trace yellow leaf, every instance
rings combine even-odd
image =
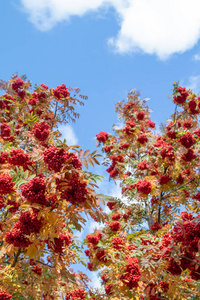
[[[47,216],[48,218],[48,222],[51,224],[55,224],[57,220],[57,217],[55,213],[54,212],[50,212],[50,214],[49,212]]]
[[[38,252],[38,251],[35,245],[33,244],[29,245],[29,246],[26,253],[29,257],[30,260],[32,258],[35,257]]]

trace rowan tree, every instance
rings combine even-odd
[[[88,248],[85,252],[89,259],[88,269],[92,271],[101,270],[101,280],[105,290],[103,299],[138,299],[142,300],[181,299],[200,299],[200,230],[199,150],[200,130],[199,125],[200,103],[200,97],[191,91],[174,82],[172,100],[175,105],[175,110],[167,124],[161,125],[160,131],[155,130],[155,123],[150,120],[150,111],[146,103],[146,99],[140,100],[140,94],[133,89],[128,95],[127,100],[116,104],[116,111],[123,125],[118,128],[114,126],[114,134],[101,131],[96,137],[105,155],[104,164],[111,179],[121,185],[122,199],[110,198],[107,204],[110,210],[109,219],[101,230],[96,230],[85,238]]]
[[[47,299],[86,299],[91,294],[87,276],[81,272],[75,273],[72,268],[74,263],[85,264],[82,255],[82,249],[74,237],[74,230],[81,230],[86,222],[83,212],[86,216],[94,216],[103,223],[105,216],[100,206],[100,202],[94,190],[96,181],[101,177],[83,169],[83,164],[88,168],[88,163],[94,166],[98,156],[97,151],[90,153],[90,149],[83,152],[78,145],[69,146],[58,138],[62,135],[57,128],[59,124],[65,124],[70,120],[74,121],[79,116],[74,107],[78,104],[83,105],[86,97],[81,95],[78,89],[66,88],[65,84],[58,86],[54,89],[50,89],[43,83],[32,88],[30,82],[23,77],[13,76],[8,82],[0,81],[0,87],[3,91],[0,97],[0,244],[0,300],[19,299],[32,299],[36,300]]]

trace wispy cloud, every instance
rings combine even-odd
[[[72,127],[70,127],[72,126],[68,124],[66,125],[59,126],[59,130],[62,134],[61,138],[62,140],[66,139],[67,146],[68,145],[77,145],[78,143],[78,139]]]
[[[190,89],[195,93],[199,93],[200,89],[200,75],[196,75],[198,76],[190,76],[187,85],[186,83],[186,87]]]
[[[127,53],[141,51],[148,54],[155,54],[161,59],[166,59],[174,53],[182,53],[192,48],[198,42],[200,35],[200,20],[199,16],[200,4],[199,0],[162,0],[164,1],[156,0],[83,0],[21,0],[24,10],[28,15],[30,20],[37,29],[44,31],[49,30],[62,21],[68,21],[71,16],[82,16],[90,12],[96,12],[101,8],[100,13],[104,14],[107,10],[101,9],[105,7],[113,7],[117,12],[116,22],[120,24],[120,29],[116,36],[108,38],[110,44],[116,52],[122,53]]]
[[[195,54],[193,58],[195,59],[193,60],[200,61],[200,54]]]

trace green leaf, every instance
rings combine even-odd
[[[17,174],[20,175],[20,171],[18,166],[16,166]]]
[[[22,178],[24,174],[24,171],[22,166],[20,166],[20,174]]]
[[[29,178],[28,176],[28,180],[31,180],[36,177],[36,174],[31,175]]]
[[[24,174],[24,178],[27,179],[28,177],[28,175],[29,171],[27,169]]]
[[[76,229],[76,228],[73,224],[69,224],[68,227],[71,229]]]
[[[26,180],[22,178],[18,178],[15,183],[15,185],[19,187],[25,183],[27,183],[27,181]]]

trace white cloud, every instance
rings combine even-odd
[[[197,43],[200,36],[200,19],[199,14],[200,8],[200,4],[199,0],[118,0],[37,0],[21,0],[25,12],[29,14],[29,19],[38,29],[43,31],[51,29],[58,23],[62,21],[69,20],[70,16],[82,16],[89,12],[94,12],[103,7],[113,7],[116,11],[117,21],[121,27],[116,37],[109,38],[109,43],[118,53],[127,53],[139,51],[150,54],[155,54],[161,59],[165,59],[174,53],[181,53],[192,48]],[[101,10],[102,15],[106,10]]]
[[[196,75],[198,76],[190,76],[187,84],[186,85],[187,88],[192,90],[194,93],[198,93],[200,90],[200,75]],[[184,84],[181,85],[184,86]]]
[[[97,275],[101,272],[97,271],[95,272],[93,271],[90,277],[91,277],[91,279],[92,283],[91,283],[93,288],[96,289],[101,289],[103,291],[104,289],[102,287],[101,281],[99,276]]]
[[[194,56],[194,60],[200,61],[200,54],[195,54]]]
[[[121,29],[116,38],[111,39],[110,42],[116,47],[117,51],[122,53],[141,50],[149,54],[157,54],[161,59],[165,59],[170,55],[177,52],[183,52],[193,47],[198,40],[200,35],[200,20],[199,16],[200,2],[197,0],[186,1],[188,0],[130,0],[130,4],[128,8],[125,9],[121,15],[122,19],[121,24]]]
[[[61,140],[62,138],[62,140],[66,139],[66,142],[68,146],[75,145],[79,144],[78,143],[78,138],[77,138],[75,133],[72,127],[70,127],[72,126],[68,124],[66,125],[59,126],[59,130],[62,134]]]
[[[98,9],[106,0],[72,0],[74,1],[68,0],[21,0],[21,4],[22,3],[25,10],[29,15],[30,21],[40,30],[45,31],[50,29],[55,26],[58,22],[69,19],[69,17],[74,15],[81,16],[88,12]]]

